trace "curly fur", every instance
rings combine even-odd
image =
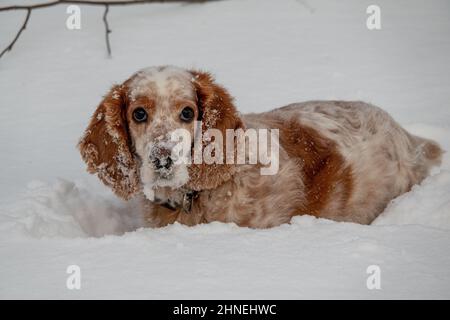
[[[135,196],[140,197],[148,226],[161,227],[176,221],[189,225],[214,221],[233,222],[241,226],[265,228],[288,223],[293,216],[307,214],[335,220],[368,224],[379,215],[390,201],[424,179],[432,166],[440,164],[442,149],[433,141],[412,135],[405,130],[380,108],[360,101],[312,101],[294,104],[264,113],[240,115],[236,110],[232,98],[224,88],[216,83],[209,73],[172,67],[154,67],[142,70],[119,86],[114,86],[97,108],[79,144],[80,151],[90,173],[94,173],[119,196],[125,199]],[[192,164],[187,166],[189,178],[180,188],[160,187],[155,190],[155,198],[177,202],[188,189],[199,192],[189,213],[181,209],[169,210],[157,201],[150,201],[143,195],[143,186],[152,176],[146,158],[147,146],[179,125],[177,118],[180,107],[187,104],[193,106],[196,114],[203,122],[202,132],[214,128],[223,132],[227,129],[250,128],[279,129],[280,135],[279,170],[277,175],[260,175],[260,165],[212,164]],[[132,109],[143,105],[149,113],[148,125],[138,125],[132,122]]]

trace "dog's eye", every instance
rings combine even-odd
[[[191,107],[187,106],[188,107],[184,107],[180,114],[180,119],[185,122],[190,122],[194,119],[194,115],[195,115],[194,111]]]
[[[147,120],[147,113],[144,109],[140,107],[141,108],[136,108],[133,112],[133,117],[136,122],[143,122]]]

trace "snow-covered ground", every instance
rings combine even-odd
[[[217,223],[192,227],[174,225],[160,229],[143,229],[135,204],[120,201],[94,177],[87,174],[75,145],[101,97],[115,81],[120,82],[141,67],[165,64],[202,68],[213,72],[235,97],[240,111],[264,111],[293,102],[314,99],[361,99],[381,106],[413,133],[437,140],[446,150],[450,150],[450,2],[446,0],[424,1],[383,1],[379,0],[311,1],[232,0],[198,5],[160,4],[110,8],[109,17],[113,58],[106,57],[102,19],[103,8],[81,6],[82,30],[69,30],[65,27],[66,5],[34,11],[27,28],[12,51],[0,59],[0,298],[400,298],[450,298],[450,157],[446,153],[442,166],[420,185],[392,202],[371,227],[305,217],[296,217],[291,224],[267,230],[255,230]],[[22,22],[24,12],[0,13],[0,49],[11,40]],[[366,9],[371,3],[381,6],[382,30],[369,31],[366,27]],[[381,269],[381,290],[370,290],[366,288],[367,268],[375,264]],[[81,290],[68,290],[66,267],[77,264],[81,269]],[[0,5],[21,2],[7,0]]]

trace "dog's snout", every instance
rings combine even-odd
[[[149,157],[154,166],[157,170],[162,169],[168,169],[172,166],[173,162],[172,158],[171,157],[171,150],[167,148],[161,147],[154,147],[151,152]]]
[[[156,158],[152,160],[153,163],[156,169],[164,169],[162,168],[168,169],[171,167],[173,162],[171,158],[170,157],[167,157],[163,158]]]

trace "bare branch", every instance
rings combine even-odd
[[[32,5],[16,5],[4,7],[0,7],[0,11],[21,10],[35,9],[39,9],[61,4],[67,4],[90,5],[103,6],[106,4],[113,6],[118,5],[134,5],[138,4],[159,3],[173,3],[180,2],[201,3],[209,0],[141,0],[107,1],[100,1],[78,0],[57,0],[55,1],[45,2]]]
[[[0,59],[6,52],[10,51],[22,33],[26,28],[32,10],[45,8],[56,5],[63,4],[91,5],[96,6],[105,6],[105,10],[103,16],[103,21],[105,25],[106,39],[106,44],[109,56],[111,56],[111,49],[109,37],[110,30],[107,19],[107,15],[109,11],[109,6],[115,6],[132,5],[154,3],[174,3],[178,2],[191,3],[202,3],[209,0],[134,0],[112,1],[67,0],[56,0],[58,1],[53,1],[28,5],[17,5],[4,7],[0,7],[0,12],[16,10],[26,10],[27,14],[24,22],[13,40],[0,54]],[[219,1],[217,0],[210,0],[211,1]]]
[[[27,13],[24,22],[13,40],[0,54],[0,58],[7,52],[11,50],[18,39],[23,31],[25,30],[31,14],[32,9],[27,9]]]
[[[103,14],[103,19],[105,27],[106,47],[107,45],[108,56],[111,57],[111,50],[109,37],[109,33],[111,33],[111,31],[109,28],[109,27],[107,19],[107,15],[109,10],[109,6],[107,3],[105,6],[104,16]]]

